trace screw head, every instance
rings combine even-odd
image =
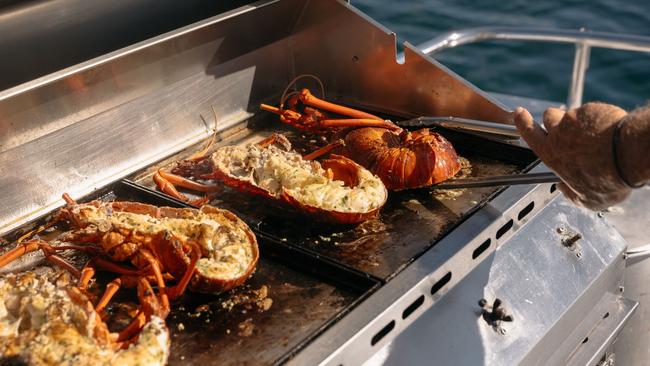
[[[579,260],[580,258],[581,260],[582,256],[581,252],[576,252],[575,255]]]
[[[507,333],[506,329],[501,327],[499,330],[499,332],[501,335],[505,335]]]
[[[556,229],[557,233],[562,234],[566,232],[566,228],[562,227],[559,227]]]

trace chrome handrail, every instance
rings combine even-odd
[[[448,32],[421,44],[417,48],[426,54],[431,54],[445,49],[452,48],[462,45],[490,40],[531,41],[575,44],[576,49],[573,66],[572,77],[567,99],[567,108],[575,108],[582,104],[585,76],[589,63],[591,47],[641,52],[650,52],[650,37],[646,36],[609,33],[588,31],[584,29],[577,30],[528,28],[518,27],[480,27]]]

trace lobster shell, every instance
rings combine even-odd
[[[206,276],[197,269],[189,284],[190,289],[197,292],[210,293],[218,293],[227,291],[244,283],[254,271],[259,259],[259,251],[256,238],[250,228],[238,217],[230,211],[206,205],[199,209],[185,208],[160,207],[141,203],[124,201],[107,203],[99,201],[93,201],[88,204],[96,207],[107,205],[115,212],[126,212],[149,216],[155,218],[170,218],[190,220],[194,220],[199,213],[208,215],[220,224],[244,231],[252,251],[252,258],[243,274],[235,278],[223,278]],[[170,272],[174,277],[179,278],[185,271],[189,262],[189,258],[183,250],[182,240],[172,235],[161,234],[150,238],[152,244],[150,247],[154,254],[161,262],[166,270]]]
[[[235,278],[229,279],[209,277],[204,275],[197,270],[190,283],[190,287],[193,291],[212,294],[216,293],[225,292],[244,283],[253,273],[259,260],[259,250],[256,238],[249,226],[237,216],[228,210],[217,208],[209,205],[205,205],[201,207],[200,211],[206,214],[220,216],[234,227],[244,231],[250,243],[252,251],[252,259],[247,268],[241,276]]]
[[[344,212],[333,210],[329,210],[322,208],[305,204],[301,202],[285,190],[278,196],[273,195],[270,191],[254,184],[250,181],[239,179],[226,172],[219,169],[215,163],[213,174],[209,177],[221,181],[225,184],[242,192],[263,197],[270,200],[275,201],[293,208],[302,213],[316,218],[321,222],[337,224],[355,224],[363,222],[378,216],[381,206],[366,212]],[[324,160],[322,165],[326,168],[333,165],[332,161],[337,160],[343,164],[353,168],[362,168],[357,164],[346,157],[334,155],[332,159]],[[334,179],[338,179],[339,170],[333,168],[334,175]],[[347,178],[339,178],[345,181]]]
[[[381,178],[387,189],[396,190],[424,187],[444,181],[455,175],[461,168],[456,152],[451,143],[440,134],[424,129],[411,133],[407,131],[393,131],[386,129],[369,127],[352,130],[345,137],[345,145],[342,152],[345,156],[354,157],[354,160]]]

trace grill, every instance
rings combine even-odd
[[[571,207],[555,192],[555,186],[546,184],[504,188],[473,188],[452,197],[431,189],[392,192],[378,219],[356,227],[315,224],[232,190],[224,189],[212,204],[234,211],[252,227],[260,242],[261,258],[258,269],[245,286],[219,296],[187,294],[175,307],[167,322],[173,337],[170,363],[212,364],[359,364],[389,344],[396,346],[411,324],[427,321],[439,328],[441,337],[431,341],[443,364],[473,363],[584,362],[602,356],[637,304],[621,298],[624,240],[596,215]],[[0,136],[0,166],[9,173],[0,176],[0,190],[6,201],[0,212],[3,246],[47,218],[61,204],[60,193],[69,192],[82,200],[101,199],[129,200],[178,207],[186,205],[153,190],[151,174],[197,151],[216,130],[218,146],[248,143],[276,131],[284,131],[300,150],[312,137],[284,129],[274,116],[258,111],[259,102],[276,102],[284,86],[298,74],[314,74],[323,80],[328,98],[398,119],[420,115],[449,116],[508,123],[512,117],[505,106],[405,43],[403,61],[397,62],[395,36],[343,1],[259,1],[0,93],[0,128],[9,132]],[[482,176],[546,170],[520,142],[440,129],[471,165],[471,176]],[[515,320],[502,326],[481,315],[480,298],[491,304],[498,297]],[[273,303],[268,310],[250,298],[264,287]],[[564,232],[581,233],[580,241],[568,249]],[[467,343],[467,352],[448,351]],[[570,276],[575,279],[569,289],[562,286]],[[212,115],[211,106],[218,108],[218,122]]]

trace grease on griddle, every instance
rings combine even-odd
[[[437,189],[433,188],[431,194],[434,199],[441,200],[454,200],[463,195],[467,189]],[[461,166],[461,170],[451,179],[462,179],[471,176],[472,172],[472,166],[469,160],[463,157],[459,157],[459,161]]]

